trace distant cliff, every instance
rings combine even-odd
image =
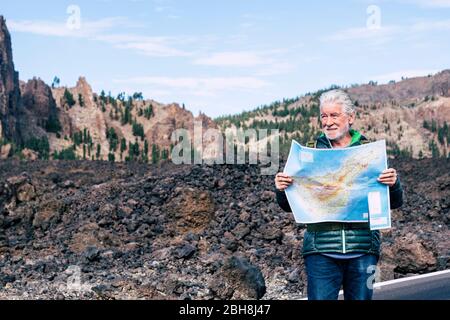
[[[35,78],[27,82],[19,82],[18,75],[14,68],[10,36],[4,18],[0,16],[0,114],[1,118],[0,133],[0,158],[5,158],[14,154],[19,157],[51,159],[79,159],[121,161],[131,160],[147,162],[157,162],[162,159],[169,158],[172,145],[171,138],[173,131],[182,128],[187,129],[192,135],[195,121],[201,122],[203,129],[218,127],[210,118],[202,114],[196,117],[189,111],[177,104],[164,105],[153,100],[145,100],[141,93],[134,93],[131,97],[121,93],[117,98],[105,93],[95,93],[84,77],[80,77],[75,87],[69,88],[52,85],[52,88],[40,79]]]
[[[20,100],[19,76],[14,67],[11,42],[11,38],[4,18],[0,15],[0,139],[7,140],[5,139],[21,142],[21,138],[18,127],[18,123]]]

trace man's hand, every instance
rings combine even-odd
[[[382,172],[377,180],[381,183],[388,185],[390,187],[391,187],[396,183],[397,179],[397,173],[395,169],[391,168],[387,169]]]
[[[287,175],[283,173],[278,173],[275,178],[275,184],[277,189],[281,191],[283,191],[287,188],[293,183],[293,179]]]

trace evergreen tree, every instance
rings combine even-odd
[[[102,90],[100,96],[100,100],[104,103],[106,103],[107,102],[106,95],[104,90]]]
[[[80,132],[75,132],[72,138],[73,143],[74,141],[75,146],[78,146],[82,144],[83,140],[82,132],[78,131]]]
[[[166,160],[168,159],[169,151],[167,149],[163,149],[162,152],[161,156],[162,160]]]
[[[141,137],[142,141],[144,138],[144,130],[143,125],[140,124],[136,122],[133,122],[132,128],[133,134],[134,136]]]
[[[72,94],[69,90],[65,89],[64,94],[64,99],[68,106],[71,107],[75,105],[76,103]]]
[[[431,130],[432,132],[436,132],[437,130],[437,124],[435,120],[433,119],[432,118],[431,126]]]
[[[146,156],[148,156],[149,149],[149,145],[147,140],[145,140],[144,145],[143,155]]]
[[[153,164],[157,164],[159,162],[160,158],[160,154],[159,147],[157,145],[153,144],[152,147],[152,162]]]
[[[84,100],[82,95],[80,94],[78,94],[78,98],[79,104],[81,107],[84,107]]]
[[[100,144],[97,144],[97,146],[96,159],[99,160],[101,155],[101,148]]]
[[[107,137],[108,141],[109,139],[110,151],[116,151],[118,146],[119,140],[118,142],[118,137],[114,129],[115,128],[109,128],[106,133]]]
[[[74,145],[66,149],[61,150],[60,152],[56,151],[53,154],[53,159],[58,160],[76,160],[75,147]]]
[[[143,96],[142,92],[137,92],[133,94],[133,99],[137,100],[141,100],[141,101],[143,100]]]
[[[132,118],[131,117],[131,111],[129,106],[127,105],[125,108],[124,115],[123,113],[122,122],[121,120],[122,125],[124,125],[130,123],[131,123]]]
[[[59,133],[61,130],[61,125],[57,116],[50,115],[46,124],[46,126],[45,128],[47,132],[55,133]]]
[[[44,136],[43,138],[32,138],[26,141],[24,145],[23,144],[23,148],[27,148],[32,150],[38,152],[40,160],[41,159],[48,160],[49,156],[50,148],[48,139]]]
[[[146,117],[149,121],[149,119],[154,116],[153,107],[151,104],[146,108],[145,108],[144,113],[145,119]]]
[[[126,140],[125,138],[122,138],[120,148],[121,161],[123,158],[123,152],[126,151],[127,147]]]
[[[52,88],[58,87],[60,84],[60,79],[56,76],[55,76],[52,83]]]

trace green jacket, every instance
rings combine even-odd
[[[327,222],[307,225],[307,230],[305,233],[303,243],[303,255],[307,255],[317,253],[363,253],[379,255],[381,242],[379,231],[371,231],[368,223],[345,223]],[[403,192],[399,178],[395,185],[389,188],[391,209],[399,208],[403,203]],[[276,199],[281,208],[287,212],[292,212],[284,191],[276,190]],[[323,148],[332,148],[330,142],[323,133],[315,142],[308,143],[308,147]],[[350,147],[359,145],[369,142],[366,138],[357,131],[349,130],[352,137]]]

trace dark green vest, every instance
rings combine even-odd
[[[307,230],[304,235],[303,246],[303,255],[319,253],[364,253],[378,255],[380,254],[380,231],[370,231],[368,223],[319,223],[315,224],[307,225]],[[307,146],[311,148],[331,148],[330,142],[323,133],[317,140],[308,142]],[[349,130],[352,136],[352,140],[350,147],[370,142],[358,132],[354,130]]]

